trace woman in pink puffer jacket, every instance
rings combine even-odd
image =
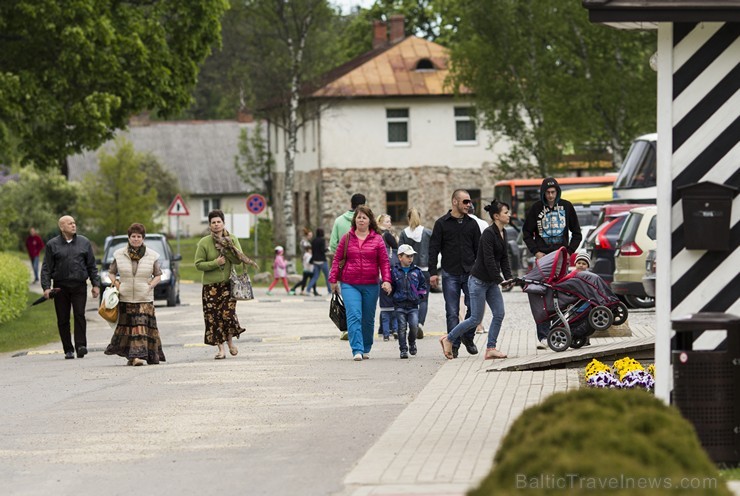
[[[337,292],[341,282],[341,292],[346,308],[348,336],[354,360],[359,361],[367,358],[373,344],[375,311],[379,294],[378,277],[382,277],[381,289],[391,294],[391,281],[390,264],[384,240],[378,232],[378,226],[371,209],[365,205],[360,205],[355,210],[350,231],[341,238],[336,251],[329,276],[332,292]],[[339,269],[342,262],[344,268]]]

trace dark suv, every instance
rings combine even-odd
[[[174,306],[180,302],[179,285],[179,276],[178,263],[182,257],[174,254],[165,234],[146,234],[144,242],[147,247],[152,249],[160,255],[159,261],[162,272],[161,280],[154,290],[154,300],[166,300],[168,308]],[[126,235],[112,237],[106,248],[104,256],[102,260],[100,277],[101,281],[101,299],[103,290],[111,284],[111,279],[109,275],[109,268],[113,260],[113,255],[115,251],[127,245],[128,239]]]

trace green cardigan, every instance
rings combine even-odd
[[[196,249],[194,262],[197,270],[202,271],[202,284],[210,284],[227,281],[229,280],[232,265],[239,266],[241,263],[238,258],[231,254],[226,254],[226,262],[223,266],[219,267],[215,260],[219,255],[214,243],[212,236],[208,235],[199,240]],[[242,252],[238,238],[233,237],[235,248]],[[237,272],[242,272],[238,269]]]

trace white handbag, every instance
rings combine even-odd
[[[102,301],[106,309],[113,309],[118,305],[119,301],[119,290],[112,286],[108,286],[103,292]]]

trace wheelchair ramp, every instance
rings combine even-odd
[[[612,361],[629,356],[636,359],[644,359],[654,356],[655,336],[647,336],[600,344],[598,339],[591,339],[592,344],[579,349],[570,348],[563,352],[556,352],[548,350],[535,354],[509,358],[495,361],[492,366],[486,369],[487,372],[500,371],[511,371],[540,370],[573,366],[582,366],[595,358],[601,361]]]

